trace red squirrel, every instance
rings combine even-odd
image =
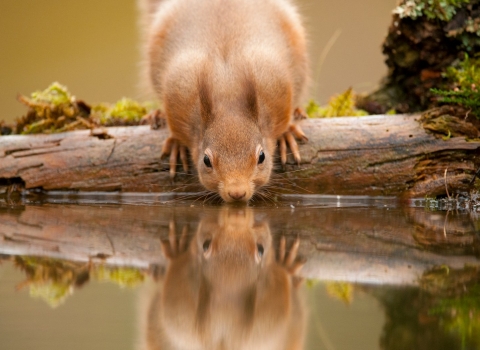
[[[258,188],[268,183],[272,170],[276,143],[279,142],[282,164],[286,163],[286,144],[290,147],[296,161],[300,163],[300,156],[295,138],[307,139],[299,126],[294,124],[294,115],[301,113],[299,107],[306,91],[308,71],[308,63],[305,32],[296,9],[289,0],[143,0],[144,22],[146,70],[155,94],[163,103],[170,135],[163,145],[162,156],[170,155],[170,175],[174,178],[179,155],[184,169],[188,171],[186,152],[188,148],[199,176],[199,180],[206,189],[218,193],[225,202],[237,201],[248,202]]]

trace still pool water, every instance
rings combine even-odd
[[[473,211],[434,211],[425,209],[423,200],[402,202],[391,198],[320,196],[284,196],[276,203],[254,203],[248,207],[205,204],[188,196],[124,195],[93,194],[87,195],[53,194],[49,197],[12,203],[0,202],[0,349],[327,349],[480,349],[480,213]]]

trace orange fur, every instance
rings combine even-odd
[[[165,0],[156,5],[143,7],[156,9],[147,25],[146,64],[152,87],[158,97],[163,101],[171,136],[189,149],[201,182],[207,189],[218,193],[226,201],[248,201],[257,189],[269,181],[272,168],[276,140],[290,129],[294,109],[300,106],[307,84],[308,62],[306,52],[305,34],[296,10],[288,0]],[[213,168],[204,164],[205,154],[211,154]],[[265,163],[258,163],[261,152],[265,155]]]

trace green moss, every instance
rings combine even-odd
[[[42,91],[37,91],[31,94],[31,102],[34,104],[51,104],[57,106],[64,104],[68,104],[74,101],[74,99],[66,87],[62,85],[57,82],[54,82],[46,89]]]
[[[49,119],[55,119],[56,116],[62,116],[66,118],[71,118],[76,114],[75,101],[75,97],[72,96],[66,87],[54,81],[46,90],[33,92],[30,98],[22,97],[22,102],[35,111],[37,120],[42,118]],[[25,129],[23,133],[28,133]]]
[[[395,115],[397,114],[396,110],[392,108],[393,109],[390,109],[384,114],[389,115]]]
[[[368,115],[366,111],[359,109],[355,108],[355,101],[356,97],[351,87],[341,94],[331,97],[328,103],[324,108],[318,105],[311,99],[305,110],[307,114],[310,118],[327,118],[331,117],[352,116],[361,116]]]
[[[439,102],[449,104],[454,104],[459,105],[465,108],[478,118],[480,118],[480,59],[478,58],[472,59],[466,53],[464,60],[458,62],[447,68],[443,75],[446,80],[446,85],[451,89],[431,89],[432,92],[439,97]]]
[[[158,109],[158,105],[151,102],[141,104],[131,99],[124,98],[113,104],[102,103],[92,107],[84,102],[76,99],[65,86],[55,82],[46,89],[32,93],[29,97],[21,95],[17,99],[28,107],[26,115],[17,119],[15,126],[10,126],[0,122],[1,134],[24,134],[55,133],[81,129],[92,129],[100,125],[107,126],[116,126],[139,125],[146,114],[153,109]]]
[[[89,108],[85,103],[78,103],[65,86],[55,82],[46,89],[42,91],[37,91],[33,93],[28,97],[22,95],[18,97],[19,101],[29,107],[26,115],[16,120],[15,133],[20,134],[53,133],[66,131],[76,129],[83,129],[91,127],[92,123],[88,120]]]
[[[436,89],[430,90],[435,94],[439,96],[439,102],[449,104],[454,104],[459,105],[465,108],[478,118],[480,118],[480,94],[478,90],[470,90],[448,91]]]
[[[464,59],[460,61],[453,64],[452,66],[448,67],[443,75],[448,81],[449,83],[453,84],[455,88],[462,90],[475,90],[479,88],[480,82],[480,58],[470,58],[466,53]]]
[[[416,19],[420,17],[425,16],[430,19],[438,19],[444,21],[450,21],[456,13],[458,8],[462,7],[463,5],[468,4],[470,0],[406,0],[396,7],[393,12],[399,15],[400,18],[407,18]]]
[[[123,98],[113,105],[103,104],[92,107],[92,113],[98,122],[99,124],[107,126],[116,125],[138,125],[142,117],[148,113],[147,107],[131,99]]]

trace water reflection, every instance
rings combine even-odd
[[[0,287],[10,285],[10,290],[27,291],[56,307],[47,318],[60,317],[58,311],[77,303],[76,296],[97,285],[96,281],[107,281],[123,287],[136,286],[141,300],[139,327],[142,349],[287,349],[362,348],[360,340],[366,332],[374,340],[363,348],[402,349],[480,349],[480,306],[479,215],[472,212],[431,211],[398,205],[391,201],[371,200],[366,206],[355,200],[344,207],[335,202],[329,207],[310,198],[307,204],[297,199],[271,207],[249,208],[194,206],[192,202],[174,206],[119,205],[110,202],[95,206],[82,204],[0,206],[0,259],[11,261],[24,276],[14,283],[2,279],[2,270],[6,264],[0,264]],[[348,326],[347,320],[358,306],[371,305]],[[8,300],[0,289],[0,309],[5,310]],[[23,320],[36,317],[21,313],[21,305],[13,309]],[[318,318],[323,319],[324,331],[313,326]],[[102,313],[102,304],[93,307]],[[371,324],[378,324],[374,330],[367,328]],[[372,312],[372,305],[378,308],[377,313]]]
[[[251,209],[226,208],[218,212],[206,212],[190,240],[187,225],[176,233],[174,221],[170,224],[168,240],[162,246],[168,261],[166,272],[151,299],[147,317],[147,348],[152,349],[302,349],[305,324],[304,309],[299,293],[300,278],[294,276],[304,263],[297,256],[299,240],[287,245],[285,237],[280,238],[278,254],[275,254],[268,222],[264,219],[256,219]]]
[[[122,287],[133,287],[143,282],[145,278],[146,271],[129,267],[111,267],[100,264],[85,263],[49,258],[29,256],[16,256],[12,258],[15,267],[22,271],[27,278],[15,286],[16,290],[19,291],[28,287],[30,296],[41,299],[54,308],[65,302],[67,298],[77,289],[82,287],[91,280],[98,281],[110,281]]]
[[[370,286],[362,286],[363,291],[375,297],[381,304],[386,316],[386,321],[380,341],[381,349],[480,349],[480,270],[478,266],[452,270],[445,266],[439,266],[421,275],[419,288],[374,288]]]

